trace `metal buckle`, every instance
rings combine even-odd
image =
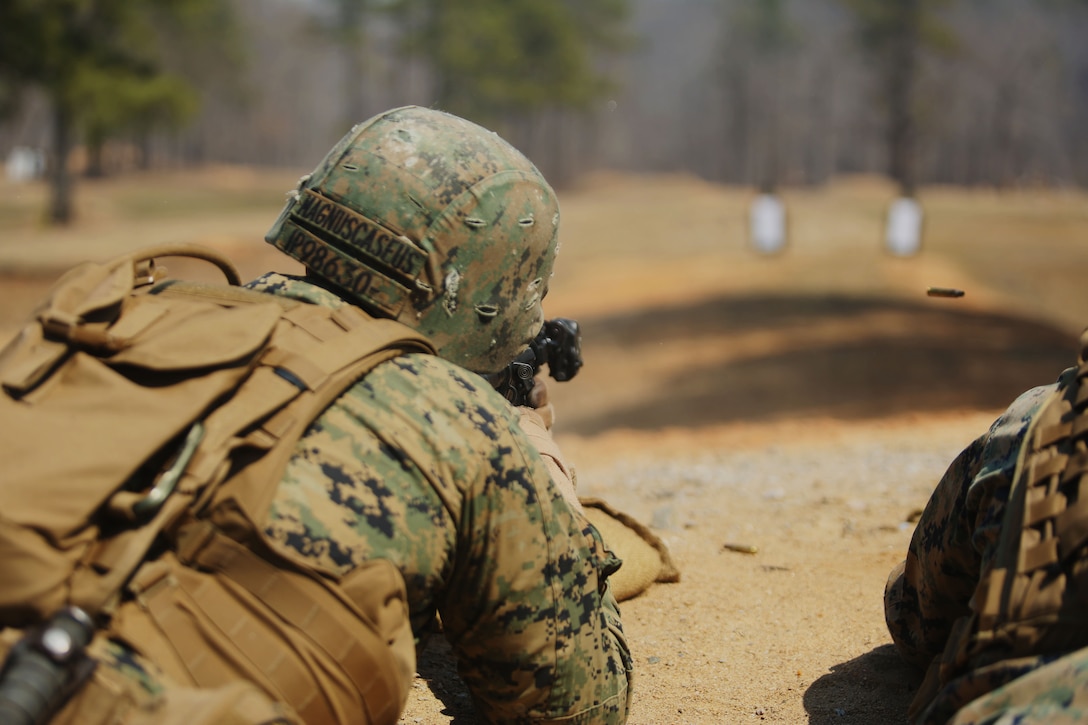
[[[137,520],[146,522],[156,515],[175,488],[201,441],[204,434],[204,425],[198,421],[190,428],[172,465],[160,474],[152,488],[147,495],[132,506],[132,512]]]

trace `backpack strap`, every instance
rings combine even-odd
[[[279,479],[297,441],[316,417],[347,389],[379,363],[409,352],[434,354],[434,347],[423,335],[393,320],[374,318],[358,308],[346,305],[335,309],[245,289],[170,280],[154,288],[150,293],[166,297],[196,297],[229,307],[274,301],[282,307],[280,322],[251,374],[226,402],[203,419],[204,437],[177,487],[179,492],[201,496],[196,511],[207,509],[212,499],[223,495],[218,486],[232,473],[230,459],[248,449],[247,469],[261,472],[244,476],[252,480],[247,492],[241,494],[238,482],[232,482],[230,497],[245,503],[245,511],[259,511],[272,498],[267,481]]]
[[[418,333],[392,320],[370,318],[356,308],[342,308],[329,315],[312,313],[328,311],[308,304],[284,313],[293,326],[272,342],[258,367],[229,404],[218,409],[206,421],[208,443],[202,447],[192,469],[194,482],[219,478],[215,473],[229,453],[238,447],[262,451],[263,455],[225,485],[215,485],[204,492],[197,510],[219,509],[228,498],[248,520],[244,528],[254,528],[275,494],[270,481],[279,481],[297,442],[312,422],[347,389],[377,365],[407,352],[434,353],[432,345]],[[230,521],[229,529],[242,524],[238,521]]]

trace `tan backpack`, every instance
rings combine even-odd
[[[123,588],[161,533],[182,521],[190,530],[210,502],[225,498],[218,489],[225,480],[250,482],[227,498],[241,501],[240,509],[259,507],[282,474],[294,444],[321,410],[376,364],[408,351],[434,352],[426,340],[398,322],[373,319],[351,305],[336,310],[245,290],[230,262],[213,251],[187,244],[150,249],[101,264],[84,264],[63,276],[23,330],[0,354],[0,458],[3,462],[0,512],[0,626],[22,626],[41,621],[65,605],[76,605],[93,616],[114,611]],[[187,256],[209,261],[223,270],[228,286],[160,280],[154,257]],[[232,531],[230,536],[245,541],[246,531]]]

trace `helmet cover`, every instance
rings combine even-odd
[[[558,245],[558,204],[553,190],[532,163],[496,134],[459,117],[422,107],[404,107],[385,112],[353,128],[297,187],[265,240],[304,264],[310,273],[337,288],[342,295],[375,315],[394,318],[427,335],[443,357],[476,372],[489,373],[505,367],[534,338],[544,321],[540,303],[547,289]]]

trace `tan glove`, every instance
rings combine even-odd
[[[534,384],[529,394],[529,407],[533,408],[540,416],[546,429],[550,431],[554,424],[555,416],[554,407],[551,403],[548,387],[544,378],[537,375],[534,379]]]
[[[581,513],[583,509],[576,492],[577,477],[574,468],[565,462],[558,446],[552,437],[539,408],[520,406],[518,410],[520,427],[541,456],[554,483],[573,509]],[[550,403],[544,409],[550,409]],[[537,392],[535,386],[532,393]]]

